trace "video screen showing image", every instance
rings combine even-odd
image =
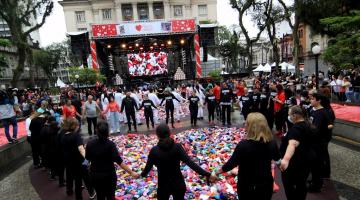
[[[142,53],[138,53],[128,54],[128,67],[130,75],[131,76],[146,76],[161,75],[166,74],[168,73],[167,60],[167,53],[163,52],[144,52]]]

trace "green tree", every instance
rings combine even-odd
[[[106,77],[104,75],[100,74],[100,72],[96,70],[88,68],[71,67],[67,69],[69,69],[70,77],[70,81],[74,83],[78,83],[81,85],[85,85],[83,84],[90,85],[94,85],[98,81],[102,82],[102,81],[106,80]],[[78,75],[79,75],[79,79],[77,81],[75,77],[77,75]]]
[[[32,51],[29,44],[30,38],[30,34],[35,31],[39,29],[45,22],[46,18],[51,14],[54,4],[52,0],[0,0],[0,17],[8,24],[11,34],[11,42],[17,47],[18,61],[18,65],[13,71],[12,87],[16,87],[18,81],[20,77],[24,70],[25,63],[26,59],[30,66],[32,66]],[[32,70],[30,70],[31,84],[34,85],[34,82],[32,74]],[[35,23],[30,23],[33,21]]]
[[[55,77],[52,77],[52,70],[57,67],[57,62],[54,58],[54,56],[52,53],[52,52],[45,50],[34,50],[33,53],[34,66],[43,70],[48,78],[53,82]]]
[[[221,76],[221,71],[219,70],[215,70],[211,71],[208,73],[209,77],[210,77],[216,82],[217,82],[221,81],[222,77]]]
[[[322,55],[325,61],[331,63],[333,66],[333,70],[335,73],[340,70],[349,68],[360,67],[360,11],[352,11],[346,16],[341,16],[326,18],[320,20],[321,24],[328,28],[325,30],[333,35],[336,35],[334,39],[329,42],[329,45]]]

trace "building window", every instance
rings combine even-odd
[[[78,23],[85,22],[86,22],[85,17],[85,11],[75,11],[76,19],[76,20]]]
[[[103,20],[110,20],[112,17],[111,9],[103,9],[102,12]]]
[[[175,17],[179,17],[183,16],[183,6],[181,5],[174,5],[174,15]]]
[[[138,8],[139,21],[140,20],[147,20],[149,19],[149,15],[148,4],[138,4],[137,8]]]
[[[157,19],[164,19],[164,8],[163,3],[155,3],[153,4],[153,8],[154,18]]]
[[[78,28],[77,30],[80,32],[87,31],[87,28]]]
[[[207,11],[207,5],[198,5],[198,12],[200,16],[204,16],[208,14]]]
[[[132,5],[130,4],[123,4],[122,7],[122,13],[123,21],[132,21],[133,19],[133,12]]]

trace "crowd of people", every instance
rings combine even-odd
[[[16,116],[22,115],[26,117],[26,129],[32,150],[34,168],[45,168],[49,170],[51,180],[57,178],[61,187],[66,186],[66,193],[71,196],[75,182],[75,199],[82,199],[82,185],[85,185],[92,199],[97,194],[97,199],[114,199],[117,179],[114,164],[116,163],[135,178],[146,177],[154,164],[158,169],[158,199],[169,199],[169,195],[176,199],[183,199],[186,189],[184,180],[179,167],[181,161],[189,165],[192,169],[212,182],[218,179],[216,175],[224,173],[238,166],[238,177],[237,190],[239,199],[271,199],[273,179],[271,172],[271,162],[276,163],[282,172],[283,185],[288,199],[305,199],[308,191],[321,192],[324,179],[330,178],[330,162],[328,146],[331,139],[335,116],[330,104],[328,93],[330,85],[325,83],[317,91],[313,82],[297,79],[293,76],[270,76],[256,76],[251,79],[228,80],[221,82],[211,82],[203,84],[195,82],[181,84],[176,86],[132,88],[111,88],[103,87],[78,90],[66,89],[59,94],[59,101],[55,101],[47,91],[25,91],[17,97],[2,92],[0,110],[6,136],[10,143],[17,142],[16,135],[17,128]],[[233,108],[238,106],[243,117],[247,134],[247,138],[238,144],[231,157],[222,167],[213,172],[206,171],[193,162],[181,145],[172,139],[168,122],[174,128],[175,118],[179,120],[180,112],[179,105],[187,103],[192,127],[197,125],[197,120],[204,119],[204,108],[207,109],[209,126],[214,125],[216,120],[223,125],[232,125],[231,114]],[[122,123],[128,124],[128,132],[142,124],[139,113],[143,109],[147,128],[154,127],[159,140],[149,153],[147,163],[141,174],[136,173],[123,163],[115,144],[108,139],[109,134],[121,132]],[[81,125],[86,119],[88,132],[91,137],[86,143],[81,137]],[[163,106],[166,114],[165,123],[160,124],[159,110]],[[14,128],[13,138],[9,135],[9,128],[10,123]],[[282,140],[279,148],[277,144],[274,135]],[[308,186],[307,181],[310,173],[312,178]],[[272,132],[274,123],[276,132]]]

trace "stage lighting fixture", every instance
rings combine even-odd
[[[129,46],[129,49],[132,49],[132,46]]]
[[[162,42],[161,46],[163,47],[164,45]]]
[[[126,48],[126,44],[122,44],[121,46],[122,48]]]
[[[172,45],[172,41],[170,40],[168,40],[167,43],[168,45]]]
[[[137,47],[139,47],[139,44],[137,43],[134,45]]]
[[[107,48],[111,48],[111,45],[107,45]]]
[[[143,47],[140,47],[140,50],[143,50]]]
[[[182,38],[180,41],[181,44],[184,44],[185,42],[184,38],[183,40]]]
[[[150,48],[152,51],[153,47],[153,46],[151,46]]]

